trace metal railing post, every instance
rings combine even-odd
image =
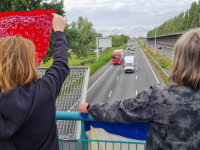
[[[81,133],[82,139],[86,139],[85,130],[85,124],[83,120],[81,120]],[[82,141],[82,150],[86,150],[86,142],[84,141]]]

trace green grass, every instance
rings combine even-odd
[[[101,68],[102,67],[111,60],[112,52],[115,50],[120,49],[124,49],[128,46],[125,44],[119,47],[108,48],[108,49],[100,53],[99,54],[99,58],[97,62],[96,57],[97,57],[95,52],[91,52],[87,53],[89,54],[88,58],[83,57],[79,58],[77,58],[77,56],[75,54],[71,53],[71,55],[72,59],[69,58],[69,66],[83,66],[83,65],[80,64],[84,64],[84,66],[85,66],[89,66],[90,68],[90,75],[91,75]],[[51,59],[46,63],[44,65],[42,61],[39,67],[49,67],[51,66],[53,62],[53,58]],[[91,61],[92,59],[93,57],[95,60],[96,61]],[[91,63],[88,63],[89,62]]]
[[[86,58],[82,57],[78,59],[76,55],[72,53],[71,54],[71,58],[69,58],[69,63],[68,61],[69,66],[79,66],[81,61],[85,59]],[[41,62],[39,67],[50,67],[51,66],[53,62],[53,58],[51,59],[47,62],[44,64],[43,61]]]

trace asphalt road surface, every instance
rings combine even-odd
[[[161,46],[161,49],[158,49],[158,44],[156,50],[160,53],[171,59],[173,59],[173,52],[171,51],[174,51],[170,48],[168,48]],[[147,46],[149,46],[154,49],[155,49],[155,44],[147,44]]]
[[[136,95],[142,91],[143,90],[148,88],[154,83],[158,83],[158,81],[156,78],[141,49],[139,48],[138,43],[135,42],[134,44],[137,47],[134,54],[130,54],[131,50],[124,50],[124,56],[127,55],[125,56],[133,55],[135,58],[135,69],[134,73],[127,73],[125,74],[124,70],[123,65],[111,65],[95,83],[93,83],[88,90],[86,101],[89,103],[94,103],[107,102],[116,101],[132,97]]]

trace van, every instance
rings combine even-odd
[[[124,69],[125,73],[131,72],[134,73],[135,64],[134,63],[134,56],[125,56],[124,59]]]

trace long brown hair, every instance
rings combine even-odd
[[[35,62],[35,47],[32,41],[31,41],[20,36],[7,36],[9,37],[0,38],[0,90],[1,92],[5,92],[10,90],[18,86],[23,86],[33,81],[37,81],[38,75]]]
[[[180,37],[176,43],[174,49],[174,59],[172,72],[170,76],[169,77],[169,81],[172,85],[185,86],[190,86],[194,88],[195,89],[200,88],[200,29],[194,29],[187,32]]]

